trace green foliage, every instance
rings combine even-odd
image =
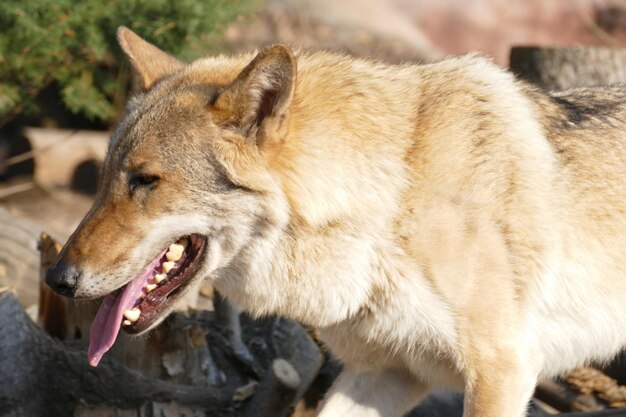
[[[5,0],[1,0],[0,6],[0,122],[22,111],[32,113],[38,111],[37,94],[51,83],[57,83],[64,105],[73,113],[81,113],[90,119],[108,121],[114,118],[117,106],[124,102],[128,80],[128,68],[115,39],[117,26],[124,25],[176,56],[189,58],[184,52],[193,48],[193,52],[210,51],[210,44],[203,48],[198,47],[202,40],[221,31],[226,23],[243,13],[249,13],[261,0]]]

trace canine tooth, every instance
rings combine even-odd
[[[129,320],[124,320],[122,324],[125,326],[128,326],[132,324],[133,323]]]
[[[156,284],[159,284],[167,278],[167,275],[165,274],[156,274],[154,278]]]
[[[170,261],[177,261],[182,257],[182,253],[183,253],[185,249],[184,246],[176,243],[169,245],[169,249],[166,254],[166,258]]]
[[[175,264],[175,262],[170,261],[168,262],[164,262],[162,265],[162,269],[164,273],[169,273],[170,270],[174,268]]]
[[[157,284],[149,284],[145,286],[146,292],[148,293],[154,290],[157,286]]]
[[[139,308],[135,307],[136,308],[125,310],[123,314],[125,318],[131,322],[131,323],[137,321],[141,313],[141,311]]]

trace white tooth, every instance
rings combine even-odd
[[[122,324],[125,326],[128,326],[132,324],[133,323],[129,320],[124,320]]]
[[[166,254],[166,258],[170,261],[177,261],[181,258],[185,248],[182,245],[174,243],[176,244],[171,244],[167,253]]]
[[[169,262],[164,262],[162,265],[162,269],[164,273],[169,273],[170,270],[174,268],[175,264],[176,263],[171,261]]]
[[[183,249],[186,249],[187,247],[187,241],[188,240],[184,239],[176,243],[179,245],[183,247]]]
[[[146,292],[148,293],[154,290],[157,286],[156,284],[149,284],[145,286]]]
[[[181,241],[183,242],[171,244],[169,248],[171,250],[184,251],[186,248],[186,241]]]
[[[180,259],[182,256],[182,252],[175,252],[169,251],[166,253],[166,257],[168,261],[172,261],[174,262],[180,260]]]
[[[156,274],[154,278],[156,283],[156,284],[160,284],[161,282],[167,278],[167,275],[165,274]]]
[[[125,318],[131,322],[133,322],[137,321],[141,313],[141,311],[139,308],[135,307],[136,308],[125,310],[123,314]]]

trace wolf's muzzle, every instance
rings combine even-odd
[[[61,260],[59,260],[49,268],[46,274],[45,281],[55,292],[68,297],[73,297],[79,284],[81,276],[81,273],[77,271],[75,267]]]

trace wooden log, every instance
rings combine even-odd
[[[40,228],[26,220],[19,217],[0,207],[0,287],[9,287],[14,290],[22,304],[27,307],[38,303],[38,290],[37,279],[39,272],[38,236],[40,232]]]
[[[318,345],[301,325],[295,321],[277,318],[270,318],[257,321],[251,319],[245,314],[240,314],[238,308],[217,293],[214,298],[216,322],[231,349],[230,354],[235,356],[238,363],[243,366],[243,371],[255,380],[259,374],[264,376],[249,402],[253,404],[263,404],[267,403],[264,385],[274,380],[268,378],[267,373],[255,371],[252,366],[262,369],[266,367],[271,370],[272,361],[266,362],[268,358],[280,358],[288,362],[294,369],[300,379],[300,383],[296,391],[291,404],[280,406],[290,408],[302,399],[317,376],[321,367],[324,362],[324,358]],[[255,406],[246,406],[246,412],[251,413]],[[239,349],[239,355],[233,346],[245,347],[245,350]],[[247,359],[249,355],[254,360],[253,364]],[[217,334],[210,334],[210,338],[215,338]],[[319,394],[314,400],[319,402]],[[246,392],[245,397],[251,394]]]
[[[251,400],[246,406],[243,415],[245,417],[286,417],[291,414],[301,382],[299,375],[292,365],[288,361],[279,358],[274,360]]]
[[[607,406],[591,394],[582,394],[563,382],[550,380],[551,381],[545,381],[539,384],[535,392],[535,397],[541,401],[558,410],[563,412],[572,411],[582,411],[586,412],[604,410]]]
[[[296,401],[303,397],[317,376],[321,367],[324,362],[324,357],[321,352],[318,345],[313,340],[306,330],[298,323],[290,320],[278,319],[274,323],[272,333],[272,343],[277,354],[277,356],[286,360],[294,367],[300,377],[301,383],[296,396]]]
[[[179,404],[198,407],[205,411],[207,416],[225,417],[233,415],[232,402],[232,392],[226,389],[186,386],[158,380],[147,379],[111,357],[105,357],[98,368],[91,368],[85,359],[84,348],[70,344],[64,344],[51,338],[33,323],[13,296],[6,293],[0,296],[0,378],[2,385],[0,392],[0,416],[35,416],[64,417],[72,414],[78,404],[114,406],[121,409],[137,408],[146,402],[175,402]]]
[[[216,292],[214,294],[213,302],[217,323],[221,325],[227,336],[234,356],[257,378],[262,374],[258,364],[249,350],[243,341],[242,336],[242,332],[240,320],[240,309],[220,294]]]
[[[620,83],[626,83],[626,49],[594,47],[515,47],[511,49],[510,60],[510,69],[521,78],[531,82],[547,90],[562,90],[571,88],[599,86]]]

